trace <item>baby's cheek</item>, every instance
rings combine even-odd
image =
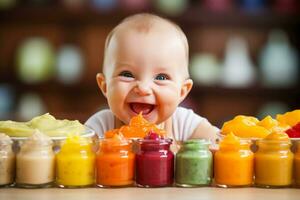
[[[124,101],[124,95],[125,97],[124,90],[123,91],[122,87],[117,87],[113,85],[109,86],[108,85],[107,95],[107,99],[110,105],[111,104],[115,104],[117,101],[120,106],[121,101]]]
[[[176,89],[171,87],[170,88],[166,88],[162,89],[157,97],[158,105],[160,105],[161,113],[165,113],[162,115],[168,115],[172,114],[175,110],[179,103],[179,95]]]
[[[171,86],[167,87],[161,87],[159,91],[160,95],[159,95],[162,102],[169,103],[177,103],[175,102],[179,101],[180,96],[180,92],[178,88],[174,86]]]

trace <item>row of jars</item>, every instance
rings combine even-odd
[[[92,186],[96,183],[100,187],[111,187],[130,186],[135,183],[143,187],[154,187],[171,185],[173,183],[174,161],[174,155],[170,150],[171,139],[153,140],[146,139],[135,142],[127,139],[123,140],[101,139],[99,143],[99,151],[95,153],[91,139],[85,138],[78,136],[70,136],[61,144],[60,149],[56,154],[54,151],[52,139],[39,132],[37,132],[20,145],[20,149],[16,155],[12,149],[12,142],[10,138],[4,134],[0,134],[0,186],[5,186],[14,184],[18,187],[32,188],[41,187],[49,187],[54,185],[71,188]],[[138,144],[139,153],[134,153],[134,149],[133,144]]]
[[[8,185],[14,182],[14,171],[16,171],[15,184],[21,187],[42,187],[51,186],[54,182],[60,187],[87,187],[95,184],[101,187],[116,187],[129,186],[135,183],[139,186],[146,187],[156,187],[169,186],[173,184],[175,173],[175,185],[185,187],[193,187],[210,185],[214,176],[214,184],[223,187],[236,187],[256,185],[262,187],[286,187],[291,186],[294,179],[295,185],[300,186],[300,142],[294,155],[290,150],[290,140],[279,133],[275,133],[268,138],[258,141],[258,149],[254,154],[250,149],[250,141],[242,140],[231,134],[227,135],[220,143],[220,148],[213,155],[209,149],[209,142],[202,140],[191,140],[185,141],[176,156],[170,151],[171,139],[147,140],[149,139],[138,140],[139,150],[135,154],[132,145],[136,144],[128,140],[117,142],[104,139],[100,141],[99,151],[95,154],[91,143],[88,139],[77,136],[69,137],[62,145],[58,153],[54,154],[51,140],[42,139],[45,136],[35,134],[36,139],[30,139],[23,144],[15,159],[10,140],[0,140],[0,185]],[[14,163],[16,159],[16,170],[14,170]],[[176,168],[174,174],[174,163]]]

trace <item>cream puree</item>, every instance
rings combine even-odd
[[[55,156],[52,147],[52,140],[47,136],[40,132],[41,131],[36,130],[32,136],[28,138],[26,142],[22,145],[20,151],[17,156],[17,160],[16,181],[17,184],[22,186],[31,185],[39,186],[53,182],[55,179]]]
[[[7,185],[13,183],[14,179],[15,165],[15,156],[12,150],[12,140],[6,135],[2,133],[0,133],[0,186],[3,185]]]

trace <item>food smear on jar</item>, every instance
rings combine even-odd
[[[166,135],[166,131],[157,127],[156,125],[147,121],[142,115],[142,113],[139,114],[131,119],[129,125],[125,125],[118,129],[114,129],[105,133],[105,137],[108,138],[112,137],[115,133],[120,132],[126,138],[144,138],[151,130],[161,136],[165,136]]]
[[[15,156],[12,150],[12,141],[9,136],[5,135],[7,134],[0,133],[0,186],[7,185],[13,183],[15,174]]]

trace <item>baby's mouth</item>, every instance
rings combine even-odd
[[[131,110],[137,114],[142,113],[143,115],[147,115],[147,114],[151,113],[151,112],[154,108],[155,106],[153,104],[141,103],[130,103],[130,106]]]

